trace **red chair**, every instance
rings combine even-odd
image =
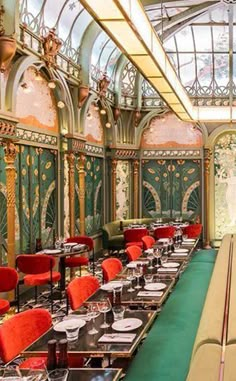
[[[155,243],[155,239],[151,236],[147,235],[149,236],[146,236],[142,237],[143,247],[144,250],[146,250],[150,248],[152,248]]]
[[[100,287],[99,282],[97,278],[93,276],[84,276],[82,277],[73,279],[69,284],[67,288],[67,295],[68,301],[72,310],[76,310],[80,307],[81,307],[84,302]],[[67,304],[67,313],[68,311],[68,302]]]
[[[194,224],[184,227],[183,231],[183,235],[187,235],[189,239],[190,238],[195,238],[199,237],[202,231],[203,226],[201,225],[203,224]]]
[[[124,232],[125,247],[134,246],[139,246],[140,248],[144,248],[143,247],[142,237],[143,237],[149,234],[147,228],[135,228],[133,229],[126,229]]]
[[[117,275],[117,274],[121,272],[122,268],[123,268],[122,263],[119,259],[115,258],[108,258],[103,261],[101,265],[103,272],[103,280],[106,282],[108,282],[114,279]]]
[[[83,266],[87,266],[89,263],[89,259],[85,257],[81,256],[72,256],[74,257],[69,257],[65,259],[65,267],[72,268],[74,268],[79,267],[80,271],[80,277],[81,275],[81,267]],[[92,238],[87,236],[74,236],[76,237],[71,237],[67,239],[67,242],[74,242],[80,244],[84,244],[88,246],[88,248],[89,254],[92,250],[93,262],[93,276],[94,274],[94,243]]]
[[[173,238],[176,230],[176,228],[172,226],[169,226],[165,227],[159,227],[154,230],[154,235],[155,239],[166,238]]]
[[[52,324],[52,319],[50,313],[44,309],[32,309],[20,313],[5,321],[0,327],[0,358],[5,364],[11,361],[51,328]],[[42,360],[46,366],[47,360],[47,356],[28,358],[20,364],[20,368],[24,369],[28,369],[37,362],[42,366]],[[69,367],[79,367],[83,366],[83,357],[76,358],[76,365],[73,360],[72,362],[69,356]]]
[[[128,261],[130,262],[138,259],[142,254],[142,249],[140,247],[136,246],[131,246],[126,249],[126,253],[128,257]]]
[[[26,274],[22,280],[17,284],[17,290],[18,310],[19,312],[20,304],[20,296],[19,287],[21,283],[27,286],[35,286],[35,301],[37,304],[37,286],[49,284],[51,292],[51,310],[53,313],[53,283],[58,282],[61,278],[61,274],[53,269],[56,263],[54,258],[51,256],[43,254],[25,254],[17,256],[16,261],[16,266],[18,271]]]
[[[0,267],[0,292],[8,292],[14,290],[15,290],[18,282],[18,275],[17,271],[13,268],[7,267]],[[0,298],[0,315],[5,314],[10,308],[10,303],[8,300]]]

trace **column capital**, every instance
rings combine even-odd
[[[13,165],[15,161],[16,155],[16,146],[13,142],[9,141],[5,141],[4,144],[4,151],[5,155],[4,159],[7,165]]]

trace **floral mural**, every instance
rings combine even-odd
[[[101,122],[100,115],[99,111],[95,105],[91,104],[87,113],[87,115],[84,126],[84,134],[87,141],[94,143],[102,144],[103,142],[103,128]]]
[[[24,74],[24,78],[19,85],[17,90],[16,101],[16,115],[21,123],[26,125],[57,132],[58,130],[58,123],[57,110],[54,97],[52,91],[48,86],[47,80],[39,73],[36,77],[36,72],[33,68],[29,68]]]
[[[201,131],[195,129],[192,123],[184,122],[180,120],[172,113],[168,113],[161,117],[155,116],[150,122],[149,126],[145,130],[142,136],[141,145],[142,148],[147,148],[151,147],[156,148],[190,148],[201,147],[203,144]]]
[[[236,225],[236,202],[235,204],[236,195],[236,134],[232,133],[227,133],[220,137],[215,144],[214,157],[215,179],[215,235],[216,239],[221,239],[225,233],[235,233]]]
[[[130,165],[129,161],[122,160],[118,160],[120,161],[117,161],[116,174],[116,218],[117,220],[121,220],[130,218]]]

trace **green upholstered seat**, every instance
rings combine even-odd
[[[199,262],[195,261],[190,263],[164,307],[160,315],[155,322],[142,346],[130,365],[124,381],[184,381],[187,376],[194,342],[200,319],[203,306],[214,266],[214,262]],[[205,255],[212,255],[211,251],[205,253]]]
[[[215,263],[216,257],[218,251],[214,249],[200,250],[194,254],[194,255],[191,261],[194,262],[206,262]]]

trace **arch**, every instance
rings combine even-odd
[[[143,117],[138,126],[136,129],[136,135],[135,142],[138,147],[140,147],[140,146],[142,135],[144,131],[148,126],[151,119],[156,116],[164,114],[170,110],[166,109],[163,109],[161,107],[151,111]]]

